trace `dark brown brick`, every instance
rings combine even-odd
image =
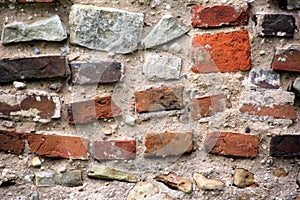
[[[192,133],[179,133],[169,132],[165,132],[163,133],[146,133],[145,139],[144,142],[145,147],[144,156],[147,157],[159,157],[176,156],[181,155],[187,152],[189,152],[193,150],[193,137]]]
[[[63,78],[67,77],[69,73],[66,58],[63,56],[43,56],[39,57],[22,58],[16,59],[8,59],[0,60],[0,83],[6,83],[11,82],[17,80],[40,79],[49,78]]]
[[[237,9],[233,6],[222,5],[209,7],[205,6],[202,6],[196,5],[192,7],[192,14],[193,12],[192,21],[192,26],[195,28],[212,28],[224,26],[238,26],[247,25],[249,17],[249,9],[247,8],[242,9]]]
[[[300,45],[291,45],[285,48],[276,48],[275,51],[272,62],[272,69],[274,70],[287,71],[296,72],[300,72]]]
[[[258,35],[264,37],[276,36],[277,37],[285,37],[290,38],[294,36],[295,29],[297,28],[295,23],[295,19],[293,15],[289,14],[256,14],[254,17],[255,22],[256,26],[256,30]]]
[[[98,160],[115,160],[130,159],[134,159],[136,155],[136,141],[134,140],[112,140],[110,141],[94,141],[92,146],[94,158]]]
[[[117,62],[98,62],[96,63],[79,63],[71,64],[72,78],[73,83],[78,84],[89,84],[108,83],[115,83],[119,81],[121,77],[121,63]]]
[[[88,140],[86,139],[75,136],[50,135],[48,134],[33,134],[31,133],[26,135],[26,138],[28,142],[30,148],[32,152],[42,156],[62,158],[81,159],[87,159],[88,157]]]
[[[300,155],[300,135],[281,135],[279,136],[274,136],[271,138],[270,147],[270,155],[276,157],[299,157]]]
[[[191,102],[190,108],[191,110],[191,115],[193,119],[195,119],[212,116],[213,115],[218,112],[221,112],[227,109],[227,108],[231,108],[231,104],[230,99],[229,99],[224,95],[212,95],[214,96],[200,97],[202,98],[193,99]]]
[[[12,131],[8,131],[0,130],[0,151],[8,152],[20,155],[21,154],[23,153],[25,146],[24,138],[24,134],[23,133],[19,133]]]
[[[227,32],[220,32],[213,34],[209,34],[195,35],[192,42],[192,50],[191,52],[194,63],[192,70],[195,73],[227,72],[232,72],[249,70],[251,69],[250,48],[248,32],[247,30],[239,30],[241,31]]]
[[[207,152],[221,155],[239,157],[257,157],[258,154],[259,136],[255,135],[249,135],[237,133],[227,132],[209,132],[206,136],[204,144]]]
[[[247,113],[251,115],[270,116],[276,118],[285,119],[289,119],[293,120],[297,119],[297,114],[293,105],[273,105],[273,107],[257,106],[250,104],[245,104],[240,108],[240,112],[245,113]]]
[[[70,108],[69,111],[69,121],[71,124],[78,123],[87,123],[95,121],[99,119],[106,119],[118,116],[120,116],[122,113],[119,107],[112,101],[111,96],[108,96],[104,97],[97,97],[93,100],[84,101],[80,102],[76,102],[72,103]]]
[[[135,97],[135,102],[136,112],[141,113],[159,111],[179,110],[184,109],[182,91],[183,93],[183,87],[171,87],[169,88],[153,88],[142,91],[138,91],[134,93]]]

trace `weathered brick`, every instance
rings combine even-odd
[[[108,96],[104,97],[97,97],[93,100],[92,100],[77,102],[72,103],[70,108],[69,109],[69,121],[71,124],[78,123],[87,123],[95,121],[99,119],[106,119],[118,116],[120,116],[122,113],[119,107],[115,104],[111,98],[111,96]]]
[[[88,84],[107,83],[115,83],[119,81],[121,77],[121,63],[117,62],[98,62],[96,63],[77,63],[71,64],[72,78],[72,82],[76,84]]]
[[[271,107],[263,106],[259,106],[251,104],[245,104],[240,108],[240,112],[245,113],[247,113],[251,115],[270,116],[275,118],[288,119],[294,120],[297,119],[297,114],[293,105],[274,105]]]
[[[207,152],[221,155],[239,157],[257,157],[258,153],[259,137],[258,135],[249,135],[237,133],[227,132],[208,132],[205,139],[204,145]]]
[[[61,114],[60,115],[61,109],[61,104],[59,96],[55,94],[46,94],[42,91],[34,91],[30,93],[22,95],[20,94],[6,93],[4,92],[0,93],[0,116],[3,117],[18,118],[22,117],[27,119],[31,119],[35,121],[45,122],[49,122],[53,118],[60,118]]]
[[[271,138],[270,147],[270,155],[276,157],[299,157],[300,155],[300,135],[280,135],[278,136],[274,136]]]
[[[287,71],[296,72],[300,72],[300,58],[299,60],[300,52],[300,45],[288,45],[287,47],[283,48],[277,48],[275,49],[275,53],[273,57],[272,64],[271,63],[273,71],[274,70]]]
[[[57,0],[17,0],[17,2],[25,3],[32,2],[42,2],[40,3],[44,2],[45,3],[54,2]]]
[[[239,30],[241,31],[227,32],[228,33],[221,32],[213,34],[209,34],[195,35],[192,42],[192,50],[191,54],[194,61],[194,65],[192,71],[196,73],[225,72],[245,71],[251,69],[250,49],[249,38],[247,30]]]
[[[224,26],[238,26],[247,25],[249,17],[249,9],[247,8],[242,8],[236,9],[234,6],[224,5],[213,6],[211,7],[196,5],[192,7],[192,14],[193,12],[192,21],[192,26],[195,28],[212,28]]]
[[[42,156],[62,158],[81,159],[87,159],[88,157],[88,140],[86,139],[75,136],[65,136],[61,135],[45,134],[41,133],[37,134],[29,133],[31,134],[26,134],[26,138],[28,142],[30,148],[32,152]]]
[[[295,29],[297,28],[295,23],[295,19],[293,15],[289,14],[266,14],[258,13],[260,14],[255,14],[254,19],[256,26],[256,31],[259,36],[266,37],[274,36],[279,37],[285,37],[290,38],[294,36]]]
[[[24,150],[25,146],[24,138],[24,134],[23,133],[19,133],[12,131],[8,131],[0,130],[0,151],[8,152],[16,154],[22,154]]]
[[[92,145],[93,153],[94,158],[98,160],[109,160],[130,159],[134,159],[136,155],[136,140],[112,140],[110,141],[94,141]]]
[[[144,156],[147,157],[161,157],[174,156],[178,156],[191,151],[193,150],[193,134],[189,132],[187,133],[163,132],[165,133],[146,133],[145,139],[144,142],[145,147]]]
[[[50,78],[63,78],[67,77],[69,73],[68,68],[67,61],[65,56],[42,56],[40,57],[19,58],[17,59],[6,59],[0,60],[0,83],[6,83],[11,82],[17,80],[39,79]]]
[[[136,110],[139,114],[140,113],[159,111],[180,110],[184,108],[182,92],[183,92],[183,87],[177,86],[179,87],[157,88],[153,88],[142,91],[138,91],[134,93],[135,99],[135,104]]]
[[[190,107],[191,111],[191,115],[193,119],[197,119],[211,116],[218,112],[221,112],[227,109],[227,108],[231,108],[231,103],[229,98],[228,98],[224,95],[211,95],[213,96],[208,96],[195,99],[192,100],[191,103]]]

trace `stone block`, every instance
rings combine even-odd
[[[274,136],[271,138],[270,147],[270,155],[274,157],[299,157],[300,155],[300,135],[277,135],[279,136]]]

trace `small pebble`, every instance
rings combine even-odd
[[[42,164],[41,159],[40,161],[39,156],[38,158],[37,156],[33,158],[31,164],[33,167],[40,167]]]
[[[250,133],[251,129],[248,127],[245,128],[245,133]]]
[[[40,54],[40,52],[39,48],[35,47],[33,49],[34,54]]]
[[[6,127],[7,128],[14,128],[16,126],[15,122],[6,120],[5,120],[3,121],[2,122],[2,126]]]
[[[62,84],[60,83],[53,83],[49,85],[49,88],[52,90],[60,90],[62,88]]]
[[[24,89],[26,88],[26,84],[22,82],[16,81],[15,82],[14,80],[13,85],[16,89],[21,89],[19,90]]]
[[[14,10],[15,9],[15,5],[11,3],[8,5],[8,7],[10,10]]]

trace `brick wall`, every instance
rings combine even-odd
[[[140,0],[136,1],[26,0],[9,1],[1,0],[0,5],[0,29],[1,33],[0,58],[0,198],[5,199],[158,199],[300,199],[300,174],[299,170],[300,140],[298,119],[300,86],[298,75],[300,71],[299,14],[300,2],[287,0],[271,1],[186,1]]]

